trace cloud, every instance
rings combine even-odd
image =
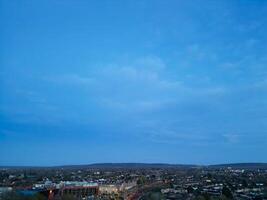
[[[239,133],[232,133],[222,134],[223,141],[222,142],[226,144],[233,145],[239,145],[241,144],[248,148],[249,147],[265,144],[266,144],[267,141],[266,132],[261,130],[260,131],[256,130],[253,130],[253,134],[251,131],[246,131],[244,130]]]
[[[225,91],[224,87],[216,85],[211,85],[204,87],[192,87],[189,81],[200,82],[204,79],[206,80],[208,76],[202,77],[192,77],[195,78],[186,82],[182,75],[180,78],[171,78],[169,69],[163,61],[163,60],[157,57],[147,57],[143,58],[137,59],[127,64],[114,64],[104,65],[100,67],[94,68],[88,72],[81,75],[76,73],[74,74],[66,74],[49,77],[45,77],[44,80],[56,84],[61,84],[66,86],[71,85],[76,85],[77,89],[85,87],[89,87],[97,89],[103,88],[107,90],[111,89],[124,91],[124,89],[135,89],[131,92],[141,91],[139,92],[145,91],[150,93],[157,92],[162,92],[166,91],[170,94],[174,94],[181,93],[193,95],[216,95]],[[122,97],[123,93],[121,93]]]
[[[233,134],[224,134],[222,135],[226,142],[230,144],[235,144],[240,142],[240,136],[241,135],[237,134],[231,133]]]
[[[174,126],[171,130],[171,127],[166,128],[164,127],[159,127],[161,128],[148,130],[145,132],[146,138],[154,142],[161,143],[166,143],[177,144],[187,142],[189,142],[194,145],[197,145],[201,143],[204,143],[211,140],[211,137],[206,135],[200,134],[197,132],[192,133],[184,131],[186,132],[184,132],[180,130],[175,130]]]
[[[173,141],[193,141],[197,144],[209,141],[208,136],[212,132],[210,131],[204,134],[199,132],[204,131],[213,124],[218,124],[215,119],[225,111],[225,99],[231,92],[227,86],[205,81],[210,76],[192,76],[188,79],[181,74],[172,74],[172,69],[160,58],[151,56],[132,60],[125,63],[120,63],[104,64],[97,67],[84,68],[83,73],[72,73],[45,75],[42,79],[41,85],[46,85],[46,89],[39,93],[33,92],[30,96],[37,93],[39,98],[43,98],[47,101],[41,106],[35,106],[33,101],[29,101],[29,106],[20,109],[24,112],[22,121],[28,122],[32,120],[39,123],[63,123],[82,124],[86,126],[89,124],[97,126],[111,126],[115,129],[119,128],[126,131],[120,131],[120,134],[144,135],[148,134],[148,139],[154,141],[163,139]],[[13,119],[18,119],[21,115],[13,116]],[[30,106],[30,102],[32,109],[24,110]],[[56,110],[48,109],[46,107],[56,108]],[[203,78],[206,84],[198,84],[203,82]],[[37,88],[42,86],[35,85]],[[144,122],[152,122],[149,124]],[[15,112],[16,108],[12,110]]]
[[[174,78],[170,75],[168,66],[164,63],[162,59],[155,57],[145,57],[133,61],[123,65],[117,64],[111,64],[93,69],[81,75],[77,74],[66,74],[45,78],[45,80],[57,86],[67,88],[72,85],[76,87],[75,91],[83,90],[87,91],[81,95],[86,98],[94,99],[97,105],[115,109],[141,111],[150,111],[176,104],[176,105],[185,102],[196,102],[205,100],[210,102],[224,95],[227,91],[226,87],[215,85],[209,85],[205,87],[195,86],[191,86],[191,82],[182,79]],[[202,77],[194,77],[194,82],[202,81]]]
[[[63,74],[65,75],[55,76],[47,76],[43,77],[44,82],[45,81],[52,82],[57,84],[68,85],[89,85],[93,83],[94,81],[94,79],[90,77],[85,77],[75,74]]]
[[[260,89],[262,89],[267,90],[267,78],[262,80],[261,80],[254,83],[252,86],[253,87]]]

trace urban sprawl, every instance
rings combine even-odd
[[[0,200],[87,200],[92,199],[99,200],[103,199],[110,200],[114,199],[139,200],[175,199],[180,200],[225,200],[229,199],[244,200],[267,200],[267,169],[259,167],[253,168],[239,166],[231,167],[227,166],[217,167],[204,167],[192,166],[188,167],[147,165],[147,166],[130,165],[124,166],[108,165],[104,167],[80,167],[76,166],[51,168],[1,168],[0,173]]]

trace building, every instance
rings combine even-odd
[[[66,195],[70,195],[74,196],[78,198],[85,198],[91,196],[95,196],[99,194],[99,187],[97,183],[79,182],[72,182],[66,181],[68,182],[60,182],[61,186],[59,191],[59,195],[62,196]]]

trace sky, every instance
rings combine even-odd
[[[98,0],[56,0],[40,1],[0,0],[0,165],[20,165],[43,166],[116,162],[170,163],[187,164],[209,164],[243,162],[266,162],[267,128],[267,1],[261,0],[217,0],[183,0],[179,1],[145,0],[118,0],[114,1]]]

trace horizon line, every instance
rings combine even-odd
[[[176,165],[189,166],[204,167],[213,166],[228,165],[247,164],[253,165],[254,164],[266,164],[267,166],[267,162],[233,162],[225,163],[207,164],[191,164],[177,163],[151,162],[99,162],[95,163],[79,164],[75,164],[49,165],[0,165],[0,168],[7,168],[11,167],[14,168],[18,167],[35,168],[55,168],[59,167],[78,166],[84,166],[89,165],[87,166],[94,165],[107,165],[132,164],[154,165],[171,165],[175,166]]]

